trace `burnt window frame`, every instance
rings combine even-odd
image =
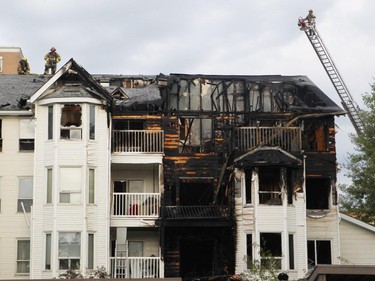
[[[61,106],[60,119],[60,139],[69,140],[82,140],[82,123],[83,125],[82,115],[83,109],[81,104],[77,104],[67,103],[68,104],[64,104]],[[72,124],[70,126],[69,123],[71,120]],[[76,110],[73,108],[79,108],[79,110]],[[74,113],[78,114],[75,117],[74,114]],[[76,113],[79,111],[79,114]],[[68,112],[70,112],[69,116]],[[68,108],[71,107],[71,109]],[[79,117],[79,122],[78,120]],[[67,119],[69,120],[64,120]]]
[[[278,166],[262,166],[258,168],[258,178],[259,180],[258,193],[259,205],[275,205],[279,206],[282,205],[282,194],[281,177],[282,167]],[[278,174],[278,180],[274,179],[276,178],[268,175],[275,175],[276,171]],[[263,180],[267,180],[267,184],[263,184]],[[263,173],[266,169],[266,173],[264,175]],[[267,195],[269,195],[269,199]]]

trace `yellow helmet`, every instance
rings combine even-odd
[[[22,58],[23,61],[27,61],[27,58],[25,57]]]

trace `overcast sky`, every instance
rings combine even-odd
[[[375,60],[375,0],[199,0],[157,0],[43,0],[7,0],[1,1],[2,14],[0,18],[0,45],[21,47],[31,66],[31,73],[42,73],[44,68],[44,56],[53,45],[62,58],[61,66],[72,57],[91,74],[136,74],[155,75],[160,73],[219,74],[270,75],[274,74],[289,75],[306,75],[336,103],[341,104],[337,94],[307,38],[297,27],[297,20],[299,16],[305,17],[309,9],[313,9],[317,18],[317,28],[354,99],[363,109],[362,94],[371,91],[370,84],[375,76],[374,64]],[[338,127],[337,140],[338,163],[345,164],[348,152],[354,151],[347,134],[355,133],[348,117],[339,117],[336,122]],[[339,183],[349,182],[344,171],[339,174]]]

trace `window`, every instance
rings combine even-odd
[[[18,240],[17,243],[17,273],[22,274],[28,274],[30,270],[30,240]]]
[[[94,140],[95,138],[95,106],[90,106],[90,121],[89,136],[90,140]]]
[[[143,241],[128,241],[128,253],[129,257],[142,257],[143,255]]]
[[[94,234],[88,234],[88,269],[94,269]]]
[[[52,203],[52,183],[53,185],[52,180],[52,169],[50,168],[48,169],[47,170],[47,192],[46,196],[47,194],[46,202],[48,203]]]
[[[310,269],[319,264],[330,264],[332,263],[331,254],[331,242],[328,240],[308,240],[307,247],[308,245],[308,268]]]
[[[53,106],[48,106],[48,139],[53,139]]]
[[[282,246],[281,233],[260,233],[261,263],[262,266],[268,267],[272,267],[281,268],[282,250]]]
[[[59,233],[58,255],[59,263],[59,270],[65,270],[69,269],[76,270],[80,269],[80,263],[81,241],[81,236],[79,232],[68,232],[64,233]]]
[[[2,119],[0,119],[0,152],[2,152],[3,143],[2,134]]]
[[[88,203],[94,203],[95,199],[95,170],[93,169],[89,169],[89,194],[88,199],[89,199]]]
[[[247,249],[246,247],[247,263],[247,268],[251,268],[251,265],[253,261],[253,247],[252,234],[247,234],[246,237],[247,242],[246,240]]]
[[[68,104],[62,107],[61,112],[61,121],[60,126],[61,124],[60,137],[62,139],[81,139],[82,137],[82,127],[81,129],[82,122],[81,118],[82,114],[82,110],[80,105],[76,105]]]
[[[252,170],[246,170],[245,173],[245,194],[246,204],[251,204],[252,202]]]
[[[259,204],[278,205],[282,205],[281,196],[280,168],[278,167],[259,167]]]
[[[205,119],[183,118],[179,118],[180,141],[180,152],[188,154],[192,153],[201,152],[212,152],[214,148],[214,144],[212,136],[212,131],[213,123],[212,119]]]
[[[60,184],[60,198],[59,203],[70,203],[79,204],[81,203],[81,199],[82,181],[81,168],[69,167],[60,168],[60,176],[59,180]]]
[[[289,234],[289,269],[293,270],[295,269],[294,254],[294,236],[293,234]]]
[[[31,207],[33,203],[33,180],[32,176],[27,178],[19,178],[19,192],[18,201],[17,212],[23,212],[23,211],[27,212],[31,212]]]
[[[330,179],[320,178],[307,178],[306,181],[306,196],[307,200],[306,204],[306,208],[310,210],[316,210],[329,209],[329,202],[331,190],[331,183]]]
[[[0,56],[0,72],[3,72],[3,58],[4,57]]]
[[[46,248],[45,255],[45,268],[46,270],[50,270],[51,268],[51,235],[52,234],[48,233],[46,235]]]
[[[33,119],[21,119],[20,122],[20,129],[19,150],[22,151],[33,151],[34,149],[35,128],[35,120]]]

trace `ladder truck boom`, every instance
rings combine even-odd
[[[340,98],[343,106],[348,115],[349,118],[355,129],[358,134],[362,133],[364,129],[364,124],[359,113],[360,109],[352,97],[341,76],[328,51],[324,44],[322,39],[317,30],[315,24],[310,25],[303,19],[299,17],[298,23],[300,30],[304,31],[307,37],[330,79]]]

